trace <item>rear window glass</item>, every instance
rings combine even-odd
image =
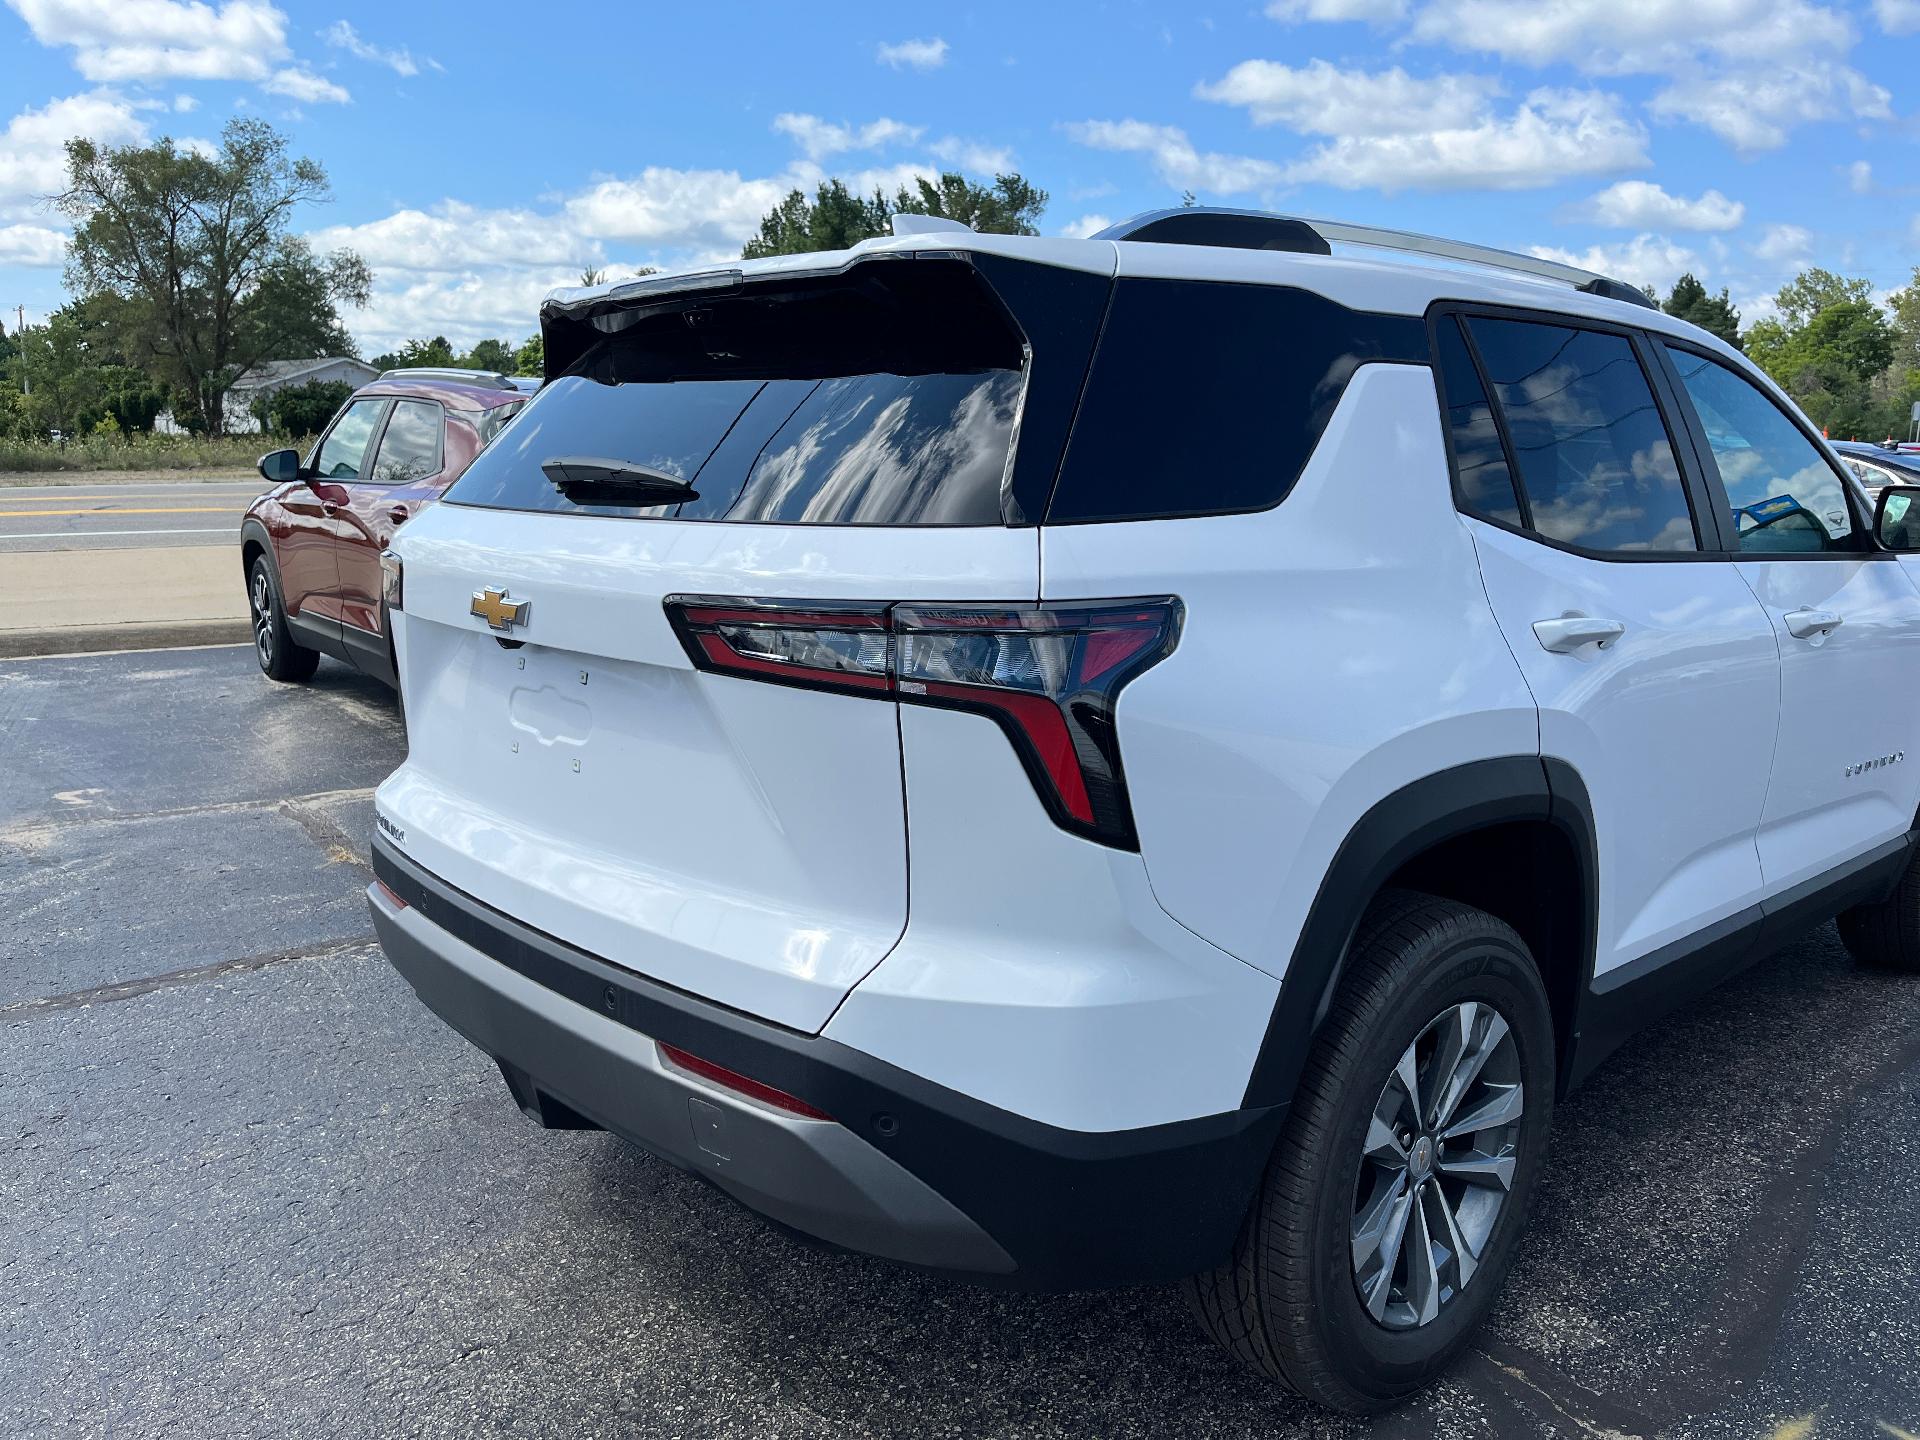
[[[1437,322],[1437,353],[1446,399],[1447,417],[1461,507],[1472,514],[1517,527],[1522,523],[1511,475],[1486,393],[1460,331],[1457,317],[1443,314]]]
[[[791,295],[757,295],[611,318],[606,332],[538,392],[447,493],[453,503],[509,509],[751,523],[862,525],[996,525],[1002,523],[1004,490],[1026,381],[1019,335],[992,297],[951,267],[917,262],[847,285]],[[596,459],[689,483],[694,494],[675,503],[660,503],[659,488],[632,491],[647,503],[621,504],[619,493],[558,488],[542,467],[558,458]]]
[[[1372,360],[1429,363],[1424,319],[1354,311],[1313,293],[1279,286],[1135,278],[1117,282],[1051,507],[1048,524],[1172,517],[1264,509],[1283,499],[1309,459],[1355,368]]]

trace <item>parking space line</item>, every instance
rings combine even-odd
[[[125,509],[103,508],[77,508],[12,511],[4,512],[4,518],[104,515],[147,515],[201,513],[238,513],[240,506],[207,507],[131,508]]]
[[[91,531],[71,529],[58,532],[0,533],[0,542],[12,540],[121,537],[128,536],[227,534],[235,533],[234,527],[222,527],[205,528],[177,528],[110,531]]]

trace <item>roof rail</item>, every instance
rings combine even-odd
[[[380,373],[378,379],[434,379],[466,384],[481,388],[508,390],[516,388],[507,377],[498,372],[441,366],[443,367],[405,367],[386,370]]]
[[[1404,231],[1342,222],[1281,216],[1255,211],[1210,207],[1186,207],[1147,212],[1111,226],[1091,238],[1229,246],[1330,254],[1330,242],[1367,246],[1493,268],[1564,283],[1581,292],[1651,308],[1659,308],[1637,287],[1570,265],[1495,248]]]

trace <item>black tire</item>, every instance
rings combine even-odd
[[[256,557],[249,572],[248,589],[256,659],[263,673],[275,681],[286,683],[303,683],[312,679],[321,658],[318,652],[300,645],[294,640],[286,624],[279,587],[265,554]]]
[[[1554,1033],[1549,1002],[1537,968],[1520,936],[1499,920],[1462,904],[1404,891],[1386,893],[1375,903],[1356,934],[1347,967],[1300,1082],[1285,1126],[1230,1262],[1188,1282],[1189,1299],[1204,1329],[1241,1361],[1323,1406],[1352,1413],[1372,1413],[1398,1402],[1434,1380],[1457,1354],[1493,1304],[1513,1257],[1544,1156],[1554,1089]],[[1524,1109],[1500,1134],[1513,1137],[1512,1178],[1481,1242],[1476,1270],[1449,1291],[1437,1280],[1428,1293],[1443,1297],[1433,1318],[1398,1329],[1369,1313],[1355,1272],[1354,1223],[1368,1176],[1367,1131],[1401,1057],[1428,1040],[1439,1017],[1483,1015],[1488,1005],[1505,1021],[1514,1046],[1496,1057],[1521,1084]],[[1439,1174],[1440,1148],[1420,1150],[1434,1193],[1462,1182]],[[1434,1212],[1419,1198],[1405,1234]],[[1453,1140],[1446,1163],[1457,1164],[1462,1141]],[[1457,1219],[1465,1208],[1438,1199]],[[1389,1265],[1386,1294],[1399,1282]]]
[[[1862,965],[1908,973],[1920,973],[1920,854],[1916,855],[1887,899],[1879,903],[1858,905],[1842,913],[1837,920],[1838,933],[1850,954]]]

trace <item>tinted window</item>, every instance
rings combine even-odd
[[[525,405],[524,399],[484,409],[472,417],[480,447],[484,448]]]
[[[1443,316],[1438,323],[1438,359],[1444,388],[1454,464],[1461,506],[1472,514],[1518,526],[1522,523],[1512,479],[1488,400],[1455,317]]]
[[[1353,311],[1311,293],[1274,286],[1124,278],[1117,282],[1049,513],[1048,523],[1148,518],[1261,509],[1281,500],[1303,470],[1354,369],[1369,360],[1429,361],[1423,320]]]
[[[380,442],[372,476],[377,483],[398,484],[420,479],[437,473],[440,468],[441,431],[442,412],[440,406],[429,401],[400,400],[395,403]]]
[[[359,478],[368,445],[386,401],[377,399],[354,400],[338,419],[319,447],[312,468],[318,478],[330,480],[351,480]]]
[[[1811,440],[1757,387],[1720,363],[1670,347],[1669,352],[1699,419],[1730,502],[1743,551],[1800,552],[1852,547],[1854,531],[1841,480]]]
[[[1698,548],[1690,508],[1665,426],[1631,343],[1622,336],[1546,324],[1474,317],[1468,323],[1507,428],[1526,499],[1531,527],[1545,537],[1587,549],[1607,551],[1684,551]]]

